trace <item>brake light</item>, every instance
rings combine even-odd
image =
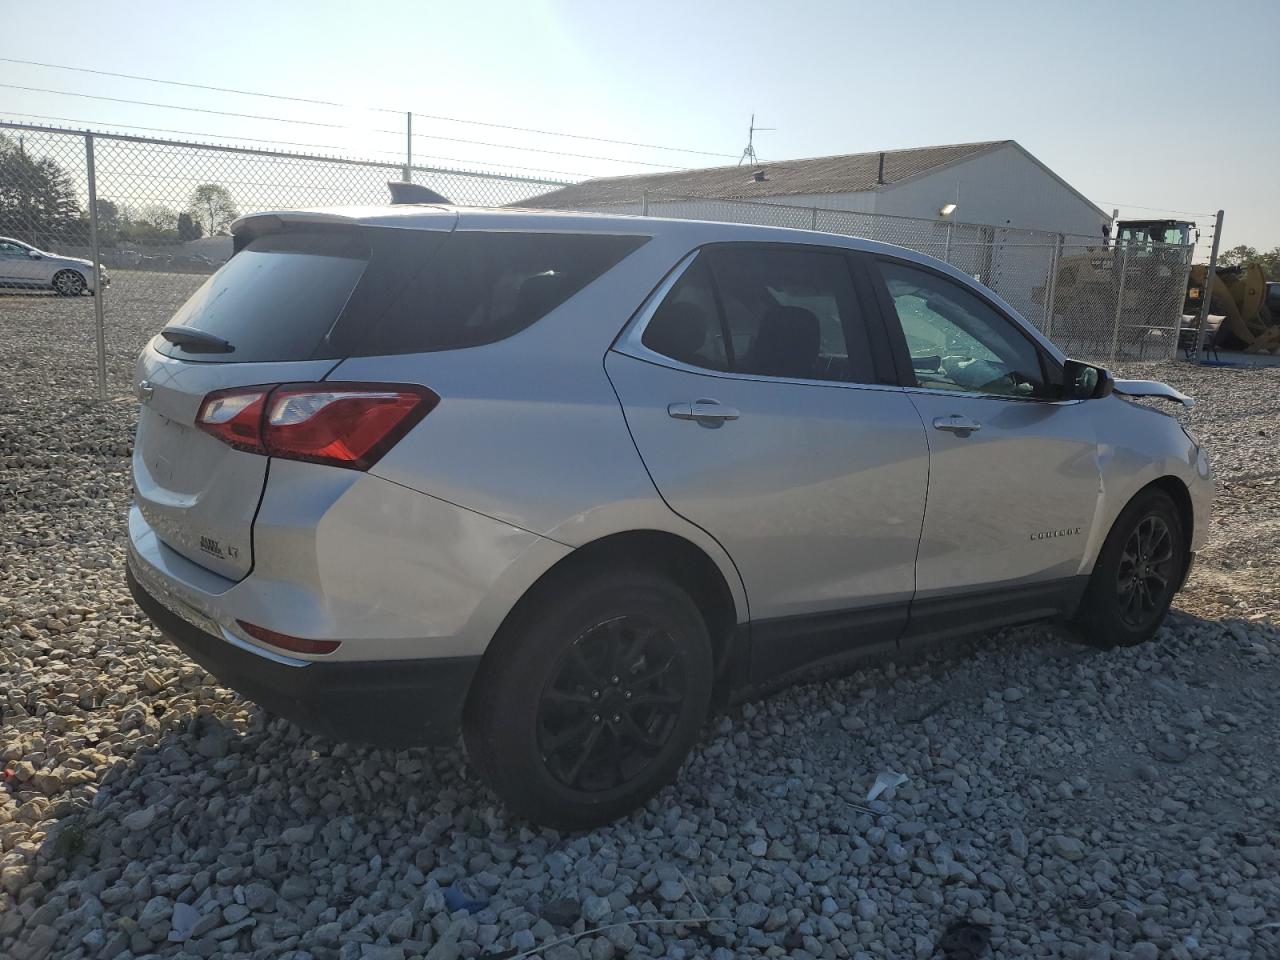
[[[237,624],[252,637],[272,646],[298,653],[311,654],[328,654],[340,647],[341,641],[329,640],[314,640],[295,637],[255,625],[242,620],[236,620]]]
[[[362,470],[370,468],[439,402],[439,396],[424,387],[400,384],[372,384],[336,382],[236,388],[211,393],[203,400],[196,422],[198,427],[235,448],[264,455]]]

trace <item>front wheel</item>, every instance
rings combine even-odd
[[[606,824],[640,806],[675,776],[695,741],[710,704],[713,674],[710,638],[700,612],[687,593],[670,580],[647,570],[623,570],[545,588],[528,606],[513,613],[487,655],[466,707],[462,734],[473,769],[514,812],[540,824],[573,831]]]
[[[1168,495],[1157,489],[1147,489],[1132,500],[1121,513],[1105,541],[1074,621],[1084,643],[1106,649],[1135,645],[1150,639],[1165,617],[1186,568],[1187,546],[1179,512]]]
[[[86,282],[83,276],[75,270],[61,270],[53,277],[52,282],[53,289],[61,296],[78,296],[86,289]]]

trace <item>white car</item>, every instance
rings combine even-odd
[[[94,270],[92,260],[64,256],[44,251],[12,238],[0,237],[0,286],[11,287],[51,288],[62,296],[77,296],[87,290],[92,293],[94,289]],[[104,267],[101,272],[104,287],[110,283]]]

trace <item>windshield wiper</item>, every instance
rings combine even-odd
[[[192,353],[225,353],[234,352],[234,346],[226,340],[209,333],[185,326],[167,326],[160,331],[160,335],[170,342]]]

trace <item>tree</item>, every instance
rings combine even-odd
[[[112,201],[104,198],[98,198],[96,202],[97,232],[100,244],[106,246],[114,246],[119,238],[121,223],[120,211],[118,205]]]
[[[160,232],[176,231],[179,213],[159,203],[154,203],[143,206],[138,217],[139,222],[147,225]]]
[[[133,243],[150,244],[175,244],[179,242],[177,230],[178,213],[161,204],[147,204],[139,209],[126,205],[121,205],[120,218],[119,239]]]
[[[177,221],[177,230],[180,241],[187,242],[198,239],[203,235],[203,229],[201,223],[193,219],[189,212],[184,212],[179,214]]]
[[[1253,263],[1258,257],[1258,251],[1253,247],[1246,245],[1239,245],[1219,253],[1217,264],[1222,267],[1233,267]]]
[[[27,151],[21,141],[0,134],[0,235],[12,236],[38,246],[46,246],[61,242],[85,242],[87,227],[69,174],[49,158],[34,159]]]
[[[192,218],[200,224],[205,235],[213,236],[226,232],[228,226],[239,214],[229,191],[223,186],[216,184],[203,184],[194,189],[189,205],[189,212]]]
[[[1264,253],[1260,254],[1259,260],[1268,279],[1274,281],[1280,281],[1280,246],[1277,246]]]
[[[1240,266],[1246,267],[1255,264],[1259,264],[1268,280],[1280,280],[1280,245],[1268,251],[1260,253],[1256,248],[1246,245],[1238,245],[1224,252],[1220,252],[1217,265],[1221,268],[1228,268]]]

